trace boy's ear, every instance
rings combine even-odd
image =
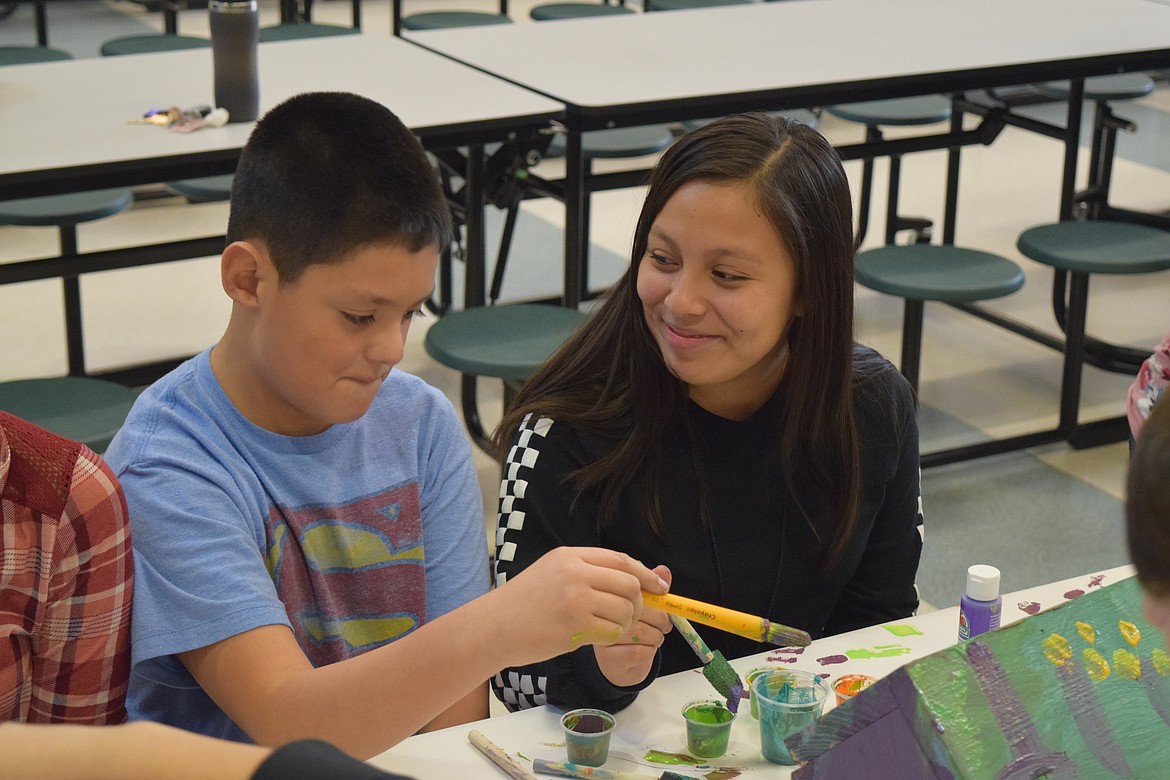
[[[236,241],[227,246],[221,256],[221,283],[225,292],[235,303],[250,308],[255,307],[258,303],[261,284],[271,274],[275,272],[262,246],[249,241]]]

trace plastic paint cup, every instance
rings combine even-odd
[[[752,693],[752,682],[759,675],[772,671],[780,670],[787,667],[776,665],[752,667],[744,676],[744,681],[748,694],[751,716],[758,720],[758,709],[755,697]]]
[[[876,682],[874,678],[864,674],[849,674],[837,678],[831,685],[836,697],[836,704],[839,706]]]
[[[566,713],[562,718],[562,725],[565,731],[568,762],[593,767],[599,767],[607,761],[611,734],[615,724],[615,719],[611,714],[597,709],[578,709]]]
[[[787,765],[796,765],[796,761],[791,755],[783,740],[802,730],[817,719],[822,713],[830,689],[816,674],[792,669],[785,669],[758,675],[752,682],[752,695],[758,702],[762,754],[769,762]]]
[[[700,699],[688,703],[682,710],[686,725],[688,752],[697,757],[712,758],[723,756],[727,750],[731,729],[735,716],[726,706],[723,701],[716,699]]]

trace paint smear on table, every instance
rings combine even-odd
[[[873,649],[865,648],[854,649],[845,651],[848,658],[856,660],[873,659],[893,657],[904,655],[911,652],[911,648],[900,645],[876,645]]]
[[[1017,606],[1022,611],[1030,615],[1036,615],[1041,609],[1041,605],[1037,602],[1032,601],[1030,602],[1019,602]]]
[[[1106,575],[1103,574],[1098,574],[1092,577],[1086,587],[1100,587]]]
[[[816,659],[823,666],[844,663],[849,660],[849,656],[837,654],[838,655],[831,655]]]
[[[895,624],[893,625],[885,625],[884,628],[892,634],[899,637],[918,636],[922,636],[923,632],[916,627],[911,625],[901,624]]]
[[[674,753],[652,749],[643,756],[643,760],[656,764],[697,766],[705,764],[705,760],[696,758],[684,753]]]
[[[779,656],[772,655],[774,656],[768,656],[766,660],[769,663],[782,663],[793,664],[799,660],[796,656],[791,657]]]
[[[1084,591],[1080,589],[1074,589],[1064,593],[1063,596],[1065,599],[1072,600],[1084,595]]]
[[[702,777],[706,780],[731,780],[741,774],[743,770],[735,768],[721,768],[707,773]]]

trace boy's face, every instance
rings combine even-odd
[[[247,394],[245,416],[268,430],[285,435],[304,436],[322,432],[331,425],[354,421],[368,410],[383,380],[402,358],[409,326],[433,291],[438,252],[433,245],[415,253],[398,244],[377,243],[358,248],[340,263],[310,265],[291,285],[266,284],[259,301],[251,350],[253,387]]]

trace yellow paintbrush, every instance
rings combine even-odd
[[[658,595],[643,591],[643,599],[646,604],[662,611],[684,617],[692,621],[757,641],[782,646],[808,646],[812,641],[807,632],[767,620],[761,617],[671,594]]]

